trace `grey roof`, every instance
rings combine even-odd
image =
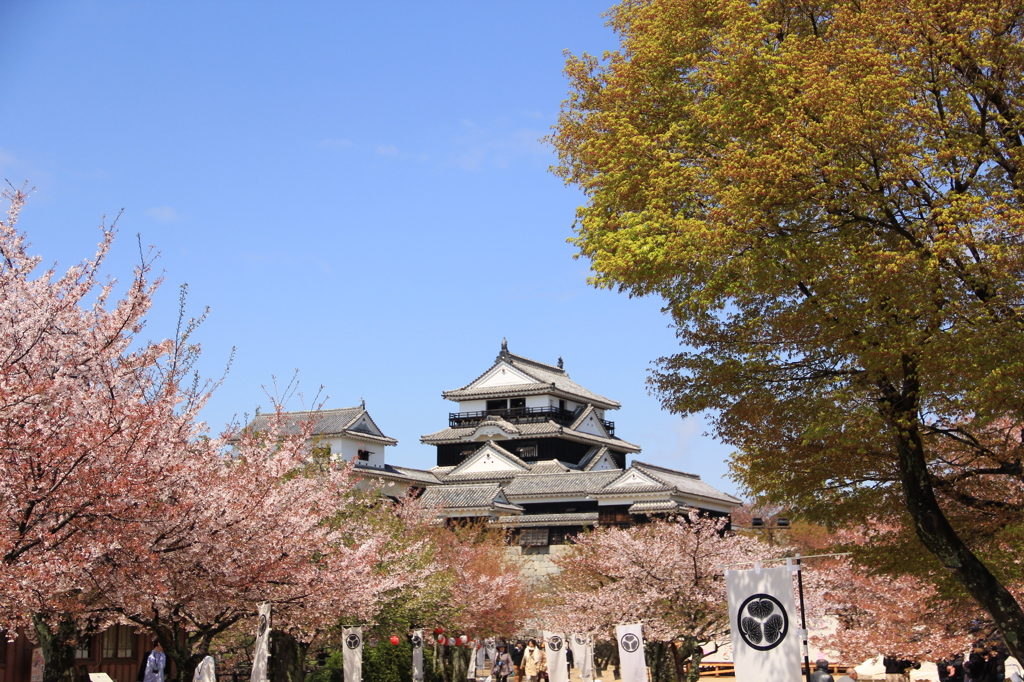
[[[374,467],[365,465],[362,461],[356,461],[354,468],[354,472],[358,474],[364,474],[376,477],[404,480],[405,481],[428,484],[437,484],[441,482],[431,471],[427,471],[404,467],[398,467],[386,464],[383,468]]]
[[[622,470],[612,470],[597,472],[575,472],[540,474],[526,474],[517,476],[505,486],[505,490],[510,500],[517,497],[549,496],[579,494],[595,494],[622,474]]]
[[[515,511],[523,511],[522,507],[502,501],[502,488],[497,484],[490,484],[472,485],[459,484],[455,485],[440,485],[428,487],[419,500],[424,507],[440,507],[444,509],[493,509]]]
[[[726,503],[732,505],[741,505],[742,501],[731,495],[722,492],[701,480],[699,476],[637,461],[633,461],[632,466],[671,486],[685,495],[694,496]]]
[[[500,516],[497,522],[517,527],[551,526],[570,525],[593,525],[598,523],[599,512],[582,512],[580,513],[552,514],[534,514],[518,516]]]
[[[541,392],[552,392],[574,398],[583,403],[591,403],[606,409],[616,409],[620,407],[619,403],[592,392],[571,380],[563,368],[543,363],[511,353],[504,347],[494,364],[475,379],[462,388],[443,392],[443,398],[456,401],[491,395],[497,396],[512,392],[519,394],[535,394]],[[471,388],[469,387],[501,362],[507,363],[528,376],[536,380],[536,384],[512,385],[505,387]]]
[[[584,443],[596,445],[604,445],[618,452],[638,452],[642,449],[637,445],[618,438],[606,438],[574,430],[570,428],[561,426],[552,420],[543,422],[529,423],[515,425],[518,435],[524,437],[557,437]],[[481,425],[476,426],[449,428],[443,429],[434,433],[421,436],[422,443],[431,445],[464,442],[474,434]]]
[[[628,513],[671,512],[681,512],[686,511],[690,508],[674,500],[667,500],[665,501],[648,501],[635,503],[629,507]]]
[[[313,421],[312,436],[344,436],[363,439],[388,445],[395,445],[398,441],[389,437],[351,428],[364,414],[369,422],[379,429],[363,406],[325,410],[284,412],[280,413],[283,422],[284,433],[296,433],[303,422]],[[257,414],[246,428],[258,431],[267,429],[277,417],[276,413]]]

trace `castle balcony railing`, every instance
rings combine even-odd
[[[511,423],[534,423],[548,421],[554,421],[560,425],[567,426],[571,425],[579,415],[581,408],[574,411],[552,406],[541,407],[522,407],[453,413],[449,413],[449,424],[451,428],[470,427],[476,426],[489,417],[499,417]],[[614,436],[614,421],[600,420],[610,435]]]

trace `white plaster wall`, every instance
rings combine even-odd
[[[496,386],[519,385],[524,384],[537,383],[534,379],[525,376],[509,367],[499,367],[491,374],[478,383],[474,384],[474,388],[478,388]]]
[[[377,468],[383,468],[385,461],[385,446],[381,444],[365,442],[363,442],[363,448],[359,448],[360,442],[356,440],[348,438],[331,439],[332,450],[332,454],[344,461],[348,462],[357,457],[359,449],[361,449],[371,452],[367,465]]]
[[[486,400],[471,400],[459,402],[458,412],[473,412],[486,410]]]
[[[526,396],[526,407],[530,408],[543,407],[550,407],[552,404],[552,397],[548,395],[538,395],[534,396]],[[555,400],[553,404],[557,406],[557,400]]]

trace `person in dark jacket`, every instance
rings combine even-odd
[[[910,660],[900,659],[893,657],[884,657],[883,660],[887,682],[909,682],[910,678],[909,674],[910,670],[920,668],[920,663],[914,663]]]
[[[986,657],[984,672],[984,682],[1004,682],[1005,678],[1005,663],[1008,653],[1003,651],[998,647],[991,647]]]
[[[975,646],[964,665],[965,675],[965,682],[983,682],[986,662],[983,649],[979,646]]]
[[[951,659],[944,661],[940,661],[936,664],[939,677],[939,682],[964,682],[964,664],[962,654],[958,654]]]
[[[827,660],[819,658],[816,662],[815,669],[810,676],[810,682],[834,682],[834,679],[830,673]]]
[[[509,652],[515,669],[516,681],[521,682],[522,674],[521,668],[524,648],[524,643],[520,640],[515,643],[510,652]]]

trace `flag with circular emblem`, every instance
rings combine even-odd
[[[547,667],[550,682],[569,682],[566,652],[567,643],[563,634],[548,631],[544,631],[543,634],[545,642],[546,651]]]
[[[363,639],[361,626],[343,628],[343,658],[344,682],[361,682]]]
[[[593,678],[593,645],[592,638],[588,635],[579,633],[575,633],[569,636],[570,645],[573,655],[574,664],[578,670],[582,682],[590,682]]]
[[[732,570],[725,571],[732,644],[736,678],[767,680],[774,682],[800,682],[801,677],[799,633],[791,569],[785,566],[768,569]]]
[[[258,620],[257,635],[254,647],[253,665],[251,671],[251,682],[268,682],[268,665],[271,629],[271,608],[269,602],[258,605]]]
[[[412,666],[413,682],[423,682],[424,677],[423,666],[423,629],[412,630],[411,640],[412,648]]]
[[[616,626],[616,635],[620,660],[620,666],[622,682],[647,682],[647,673],[641,625],[640,623],[629,624]]]

